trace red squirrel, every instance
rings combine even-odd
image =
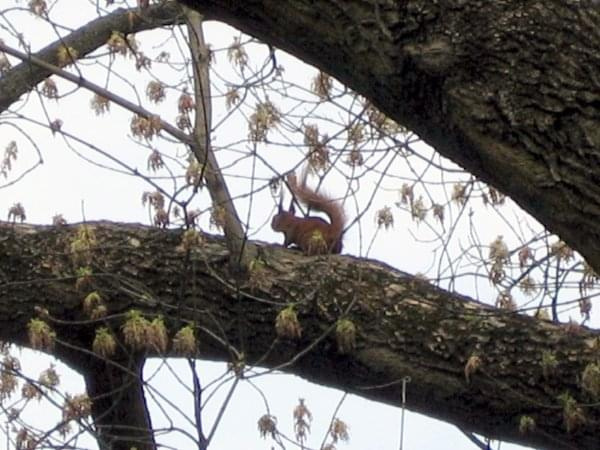
[[[287,182],[295,198],[310,208],[323,212],[329,217],[330,223],[316,216],[302,217],[295,216],[293,198],[288,212],[284,210],[280,201],[277,214],[272,219],[271,226],[274,231],[283,232],[285,236],[284,248],[294,244],[302,251],[309,255],[326,254],[330,253],[339,254],[342,250],[342,237],[346,221],[343,207],[336,201],[327,196],[312,189],[306,185],[306,181],[308,173],[308,166],[302,170],[300,185],[294,173],[288,175]]]

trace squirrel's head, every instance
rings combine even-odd
[[[271,228],[275,231],[286,231],[290,223],[295,217],[295,210],[293,200],[291,201],[289,209],[287,211],[283,208],[282,201],[284,199],[281,199],[278,206],[278,212],[273,217],[271,223]]]

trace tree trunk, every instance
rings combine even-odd
[[[291,53],[327,72],[367,98],[391,117],[415,132],[438,151],[481,179],[498,188],[583,255],[596,270],[600,272],[600,110],[600,6],[592,0],[550,0],[542,2],[531,0],[442,0],[435,2],[428,0],[182,0],[185,4]]]
[[[255,248],[264,264],[254,268],[247,285],[238,286],[227,276],[227,252],[223,241],[205,235],[203,243],[186,257],[179,246],[182,233],[138,226],[91,223],[98,244],[92,249],[93,287],[104,295],[108,318],[90,322],[81,309],[83,293],[76,291],[69,243],[76,238],[76,227],[5,226],[0,227],[0,272],[3,278],[0,287],[0,339],[27,346],[24,332],[36,306],[49,310],[48,322],[57,330],[57,356],[70,354],[70,361],[89,354],[91,338],[96,327],[109,325],[124,348],[120,329],[126,312],[135,307],[150,318],[163,314],[171,337],[181,326],[192,322],[197,328],[199,357],[277,368],[313,381],[393,405],[401,405],[401,379],[411,376],[408,408],[490,437],[545,448],[596,449],[599,409],[582,406],[597,401],[579,384],[586,366],[597,361],[600,335],[584,328],[559,325],[491,307],[439,289],[426,282],[376,262],[341,256],[307,257],[292,251],[263,245]],[[274,324],[279,311],[294,303],[302,332],[299,339],[278,338]],[[98,370],[98,364],[74,363],[91,385],[101,382],[104,393],[117,385],[90,378]],[[357,336],[337,331],[342,317],[354,325]],[[535,429],[525,433],[518,431],[525,415],[535,421]],[[565,392],[575,399],[574,409],[563,408]],[[232,355],[245,355],[245,361],[236,361]]]
[[[84,365],[73,365],[78,371],[84,375],[88,396],[93,399],[92,414],[96,428],[98,432],[97,441],[101,450],[129,450],[133,448],[140,450],[156,450],[153,431],[148,409],[145,400],[142,378],[144,359],[141,355],[129,355],[129,359],[123,359],[118,366],[92,357]],[[69,362],[69,358],[65,358],[65,362]]]

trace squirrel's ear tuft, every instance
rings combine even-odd
[[[294,198],[293,200],[293,197],[290,201],[290,205],[288,209],[288,210],[291,214],[295,214]]]
[[[278,213],[281,213],[283,210],[283,195],[281,194],[279,199],[278,208]]]

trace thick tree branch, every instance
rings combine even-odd
[[[584,255],[590,264],[600,273],[600,132],[600,52],[600,6],[592,1],[452,0],[433,2],[426,0],[391,1],[367,0],[330,1],[318,0],[182,0],[188,5],[281,48],[322,69],[365,96],[394,119],[413,130],[442,154],[506,193],[547,227]]]
[[[320,383],[390,404],[401,405],[401,378],[410,376],[408,403],[410,409],[453,423],[466,430],[542,448],[595,449],[600,411],[591,405],[595,400],[580,387],[581,375],[588,364],[597,361],[599,334],[588,330],[556,325],[516,313],[498,310],[464,297],[437,289],[432,285],[373,261],[363,261],[349,257],[306,257],[292,251],[261,245],[256,248],[263,263],[253,268],[247,285],[238,290],[227,274],[228,253],[221,240],[207,237],[186,259],[181,246],[182,232],[106,223],[89,224],[98,243],[91,253],[94,288],[103,294],[109,311],[106,319],[91,322],[82,311],[81,301],[85,294],[76,290],[71,242],[76,238],[76,227],[51,227],[2,225],[0,232],[0,339],[27,346],[25,328],[37,305],[66,321],[49,320],[59,338],[88,351],[96,327],[107,324],[118,334],[125,312],[135,307],[151,317],[164,315],[171,335],[184,324],[195,323],[198,331],[200,357],[278,368]],[[302,329],[301,339],[289,341],[276,337],[274,319],[286,305],[294,303]],[[563,407],[558,397],[566,393],[572,396],[586,417],[567,433]],[[358,329],[356,340],[347,339],[343,345],[334,330],[340,318],[349,319]],[[77,363],[77,352],[57,345],[56,352],[84,373],[94,367],[87,363]],[[536,430],[520,434],[519,423],[525,415],[535,420]],[[543,363],[549,351],[557,364]]]

